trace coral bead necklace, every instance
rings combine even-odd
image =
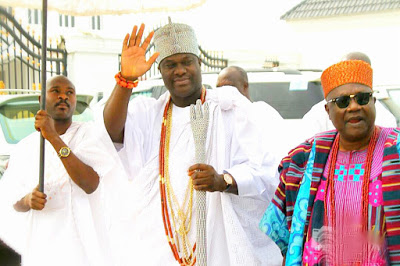
[[[192,246],[188,237],[191,227],[193,200],[193,194],[194,194],[192,182],[190,178],[188,179],[188,183],[182,204],[180,205],[171,185],[169,174],[169,151],[172,120],[172,110],[171,97],[167,103],[164,110],[161,131],[161,135],[159,151],[159,167],[160,171],[159,180],[161,199],[161,207],[164,227],[168,242],[175,258],[181,265],[194,265],[196,261],[194,253],[196,248],[196,243]],[[205,88],[203,87],[201,95],[201,100],[204,104],[206,92]],[[180,257],[180,252],[184,256]]]

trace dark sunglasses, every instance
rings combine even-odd
[[[340,108],[347,108],[349,105],[352,97],[353,98],[354,98],[358,105],[364,105],[368,104],[373,93],[374,92],[361,92],[354,95],[350,95],[340,96],[336,98],[330,99],[332,100],[327,101],[327,103],[334,102]]]

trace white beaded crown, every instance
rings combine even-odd
[[[197,40],[193,28],[185,24],[173,23],[169,19],[169,23],[155,32],[154,37],[155,50],[160,53],[157,59],[158,64],[165,58],[175,54],[182,53],[190,53],[199,56],[199,50]]]

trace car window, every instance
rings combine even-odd
[[[7,142],[11,144],[17,144],[20,140],[34,131],[34,116],[39,108],[39,104],[31,100],[23,100],[25,101],[11,102],[5,104],[0,107],[0,124],[5,138]]]
[[[133,92],[130,98],[130,100],[131,100],[136,97],[139,96],[152,97],[152,93],[151,90],[146,91],[134,92]]]
[[[384,99],[380,99],[380,100],[389,111],[395,116],[397,123],[398,126],[400,126],[400,89],[389,89],[391,90],[387,90],[389,97]]]
[[[292,89],[294,85],[289,82],[249,82],[250,94],[250,98],[254,101],[262,101],[266,102],[278,111],[284,119],[301,119],[305,113],[309,111],[312,106],[324,99],[320,82],[308,82],[306,89],[296,90]]]
[[[151,89],[151,97],[158,99],[161,95],[167,91],[166,87],[164,85],[160,85],[158,86],[153,86]]]
[[[90,108],[88,104],[85,102],[83,102],[77,101],[76,109],[73,115],[72,120],[78,122],[82,122],[93,121],[94,117],[93,112]]]
[[[284,119],[301,119],[311,108],[315,104],[323,100],[324,99],[320,81],[310,81],[305,83],[308,88],[297,88],[296,81],[298,81],[300,76],[307,76],[305,75],[295,75],[290,81],[286,81],[290,78],[283,73],[269,73],[258,72],[254,73],[249,73],[249,79],[252,80],[249,84],[251,101],[262,101],[266,102],[277,110]],[[140,95],[148,97],[152,97],[157,99],[167,90],[165,86],[160,84],[161,85],[152,85],[144,90],[132,93],[130,100]],[[218,74],[213,73],[209,74],[203,74],[204,85],[208,89],[212,89],[212,86],[208,85],[207,83],[215,84]],[[319,75],[314,73],[313,73],[313,77]],[[295,74],[301,73],[298,70]]]
[[[37,97],[22,97],[20,98],[15,98],[12,100],[4,103],[0,105],[0,124],[5,140],[10,144],[15,144],[28,135],[35,131],[34,124],[34,117],[40,107]],[[88,121],[93,120],[93,114],[87,103],[78,101],[75,113],[74,111],[73,121]]]
[[[400,108],[400,89],[390,89],[392,90],[388,90],[388,93],[391,99],[393,99],[393,100]]]

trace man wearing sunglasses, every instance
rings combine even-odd
[[[320,77],[326,101],[326,111],[336,129],[317,134],[294,149],[282,161],[279,167],[280,183],[272,201],[260,223],[260,229],[275,241],[280,248],[287,265],[295,264],[320,265],[396,265],[400,263],[400,233],[398,224],[400,195],[399,191],[400,175],[400,158],[397,146],[400,141],[400,129],[375,126],[376,110],[372,87],[372,67],[362,60],[346,60],[333,65],[326,69]]]
[[[334,129],[334,126],[330,120],[328,114],[324,110],[326,103],[325,99],[318,103],[313,106],[303,117],[302,121],[305,129],[304,134],[304,138],[315,134],[320,132],[329,130]],[[396,127],[397,123],[396,119],[392,113],[379,101],[376,101],[375,105],[376,111],[376,115],[375,124],[380,126],[389,127]],[[361,60],[366,62],[371,65],[371,61],[369,57],[365,54],[361,52],[350,52],[344,56],[342,60]]]

